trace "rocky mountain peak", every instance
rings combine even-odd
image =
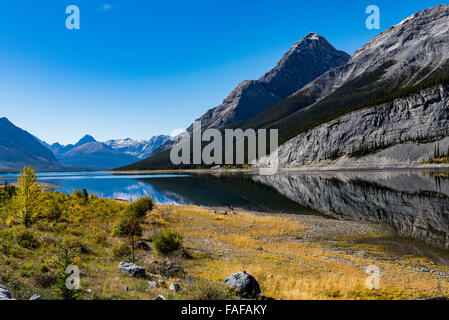
[[[86,135],[81,138],[75,145],[76,146],[80,146],[88,143],[97,142],[91,135],[86,134]]]
[[[440,5],[429,9],[423,10],[408,17],[396,25],[391,27],[375,37],[365,45],[356,51],[350,60],[344,65],[322,75],[302,89],[297,93],[308,95],[315,92],[319,92],[318,100],[323,98],[350,81],[379,69],[386,64],[390,64],[383,74],[381,81],[391,81],[391,87],[408,87],[418,84],[423,81],[440,77],[449,71],[449,5]]]
[[[219,128],[233,122],[250,118],[255,116],[301,88],[305,85],[325,72],[333,68],[341,65],[345,63],[349,60],[350,56],[344,52],[336,50],[333,46],[329,44],[325,38],[314,32],[308,34],[302,39],[294,44],[273,69],[268,72],[258,80],[250,80],[242,81],[227,97],[220,106],[209,110],[199,119],[202,123],[203,127],[210,127]]]

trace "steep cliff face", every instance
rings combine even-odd
[[[340,219],[359,221],[367,221],[386,224],[390,226],[401,236],[423,240],[432,245],[440,247],[449,248],[449,197],[447,196],[448,188],[442,192],[437,192],[439,186],[429,183],[429,178],[415,174],[407,175],[402,174],[386,176],[382,179],[376,178],[370,179],[364,174],[355,175],[335,174],[283,174],[271,176],[253,176],[255,181],[271,186],[283,195],[301,204]],[[405,190],[396,190],[389,187],[391,185],[410,186]]]
[[[292,167],[304,165],[328,164],[340,157],[335,163],[362,163],[369,159],[373,161],[382,158],[389,158],[392,164],[413,163],[433,156],[434,144],[441,142],[421,143],[439,140],[449,134],[449,85],[439,85],[424,90],[417,94],[385,104],[351,113],[301,134],[279,147],[279,166],[284,167]],[[380,149],[385,149],[375,154],[361,157],[354,157],[361,152],[374,152]],[[261,160],[261,164],[273,163],[273,155]],[[441,143],[442,150],[447,151],[447,142],[445,138]],[[400,145],[406,144],[408,148],[401,148]],[[414,152],[408,152],[404,149],[414,150]]]

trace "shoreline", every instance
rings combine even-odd
[[[277,173],[300,172],[326,172],[369,171],[419,171],[429,169],[427,170],[449,169],[449,164],[421,164],[412,166],[411,165],[383,166],[375,166],[371,165],[367,166],[317,166],[287,167],[279,168]],[[178,169],[156,170],[142,170],[120,171],[103,171],[112,174],[123,174],[156,173],[257,173],[259,168],[253,168],[249,169]]]

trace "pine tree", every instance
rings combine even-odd
[[[84,187],[82,194],[85,202],[87,203],[89,199],[89,195],[86,189]]]
[[[20,218],[24,226],[28,228],[31,224],[36,214],[39,210],[41,203],[41,199],[42,193],[40,188],[40,184],[36,181],[37,177],[34,170],[30,167],[25,167],[20,173],[18,177],[18,181],[17,194],[15,198],[15,203],[20,216]]]
[[[58,276],[57,290],[56,291],[57,297],[61,300],[77,300],[81,299],[81,291],[78,289],[72,289],[68,288],[67,283],[68,278],[72,275],[66,272],[68,267],[73,265],[74,258],[74,254],[72,250],[67,247],[60,248],[58,264],[60,269]]]

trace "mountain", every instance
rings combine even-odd
[[[96,141],[93,137],[87,135],[82,138],[74,145],[61,146],[60,144],[53,144],[52,149],[61,164],[68,166],[101,170],[106,170],[121,166],[137,161],[137,157],[117,151],[104,143]]]
[[[228,96],[221,105],[209,110],[197,120],[201,121],[203,130],[209,128],[222,128],[233,123],[243,123],[264,111],[268,108],[282,100],[322,74],[331,69],[344,64],[349,60],[350,56],[344,52],[336,50],[324,37],[312,32],[296,43],[282,58],[277,65],[258,80],[249,80],[241,82]],[[156,150],[150,158],[120,169],[157,168],[167,168],[171,167],[169,156],[169,149],[173,143],[168,141]],[[187,130],[192,132],[192,125]]]
[[[279,138],[281,143],[322,124],[333,120],[344,114],[373,105],[388,96],[394,96],[404,89],[432,82],[449,73],[449,39],[448,35],[449,15],[449,5],[441,5],[417,13],[407,18],[397,25],[391,27],[374,38],[364,46],[356,51],[353,57],[345,64],[325,73],[292,95],[253,118],[243,123],[235,123],[229,127],[256,128],[279,128]]]
[[[264,75],[258,80],[249,80],[241,82],[228,96],[221,105],[210,110],[197,120],[200,120],[204,129],[209,128],[220,128],[230,123],[247,119],[252,118],[296,91],[328,70],[346,63],[350,57],[346,52],[336,50],[324,37],[312,32],[307,35],[301,40],[295,43],[293,47],[287,52],[274,68]]]
[[[417,165],[434,156],[436,150],[449,150],[449,116],[447,111],[449,107],[449,5],[442,5],[416,13],[395,26],[391,27],[357,51],[347,64],[323,75],[267,112],[247,122],[245,126],[280,128],[282,142],[287,141],[279,149],[280,164],[284,167],[321,164],[336,167],[359,166],[377,168]],[[266,164],[270,162],[269,157],[260,162]],[[316,100],[312,104],[306,100]]]
[[[158,147],[170,138],[167,136],[156,136],[148,140],[137,141],[132,139],[110,140],[106,142],[99,142],[90,135],[86,135],[73,145],[71,144],[64,146],[58,143],[51,144],[50,148],[53,152],[60,163],[64,165],[73,167],[103,170],[107,170],[130,164],[150,155]]]
[[[0,171],[16,171],[20,170],[25,166],[31,166],[35,169],[43,171],[57,170],[58,171],[63,168],[57,161],[57,160],[50,150],[49,150],[35,137],[26,131],[19,128],[9,121],[7,118],[0,118]]]
[[[134,140],[129,138],[125,139],[111,140],[106,141],[105,144],[109,146],[113,149],[136,157],[142,159],[149,157],[156,149],[168,141],[169,141],[170,137],[165,135],[153,136],[150,140]]]

